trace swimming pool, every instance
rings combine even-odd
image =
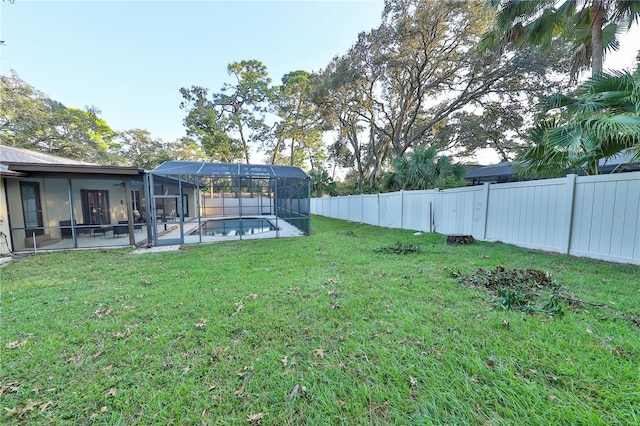
[[[247,219],[230,219],[210,220],[204,223],[197,229],[189,233],[189,235],[198,235],[202,232],[202,236],[228,236],[251,235],[278,230],[268,219],[252,218]]]

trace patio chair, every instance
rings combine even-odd
[[[59,222],[61,234],[61,239],[67,237],[72,238],[71,220],[63,220]],[[76,235],[85,234],[90,234],[92,229],[91,227],[83,227],[82,228],[83,224],[78,224],[74,219],[74,224]]]
[[[122,234],[128,234],[129,232],[128,221],[119,221],[118,224],[113,226],[113,232],[114,238],[118,237]]]

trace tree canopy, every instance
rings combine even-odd
[[[604,54],[619,48],[619,35],[629,29],[633,23],[640,21],[640,2],[631,0],[542,0],[532,1],[510,0],[487,0],[488,6],[498,11],[493,29],[485,34],[480,45],[481,49],[496,48],[500,51],[510,43],[520,46],[527,44],[537,45],[549,50],[555,38],[562,36],[571,41],[573,48],[570,71],[572,78],[576,78],[580,70],[591,67],[594,76],[603,71],[603,62]]]
[[[255,59],[236,61],[227,66],[228,80],[217,91],[198,85],[180,88],[187,136],[168,143],[154,137],[145,129],[112,130],[95,107],[80,109],[63,105],[26,84],[15,74],[2,76],[0,126],[2,142],[101,164],[118,164],[152,168],[166,159],[200,160],[249,163],[260,153],[266,163],[296,165],[310,171],[317,192],[372,191],[378,188],[417,188],[426,186],[411,179],[427,166],[452,171],[450,157],[471,158],[486,147],[495,151],[502,160],[513,159],[520,151],[532,168],[537,166],[544,175],[583,168],[590,173],[597,172],[596,162],[623,150],[637,153],[638,73],[603,73],[598,54],[618,47],[617,37],[640,18],[640,2],[621,0],[539,0],[488,0],[488,9],[469,1],[386,0],[379,25],[358,35],[352,47],[316,72],[297,70],[286,73],[279,84],[273,84],[265,64]],[[573,76],[583,66],[592,65],[594,76],[572,93],[567,68]],[[449,182],[438,171],[439,186],[455,184],[456,172]],[[345,177],[343,185],[335,181],[339,169]]]

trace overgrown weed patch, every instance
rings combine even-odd
[[[422,253],[425,251],[420,245],[408,244],[399,241],[391,245],[383,246],[379,247],[374,250],[376,253],[387,254],[395,254],[404,255],[411,254]]]
[[[514,268],[508,269],[501,265],[492,270],[478,269],[475,273],[468,275],[461,275],[457,273],[452,273],[459,283],[470,287],[487,291],[490,295],[495,306],[502,309],[515,309],[530,313],[537,312],[559,315],[563,315],[562,304],[557,296],[561,286],[547,272],[532,268]]]

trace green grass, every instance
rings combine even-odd
[[[354,424],[627,425],[640,423],[640,329],[621,316],[640,317],[640,267],[579,259],[480,242],[472,245],[445,246],[445,236],[384,229],[314,217],[312,236],[304,238],[248,241],[183,247],[182,251],[131,256],[128,249],[66,252],[28,256],[1,269],[0,407],[6,423],[151,424],[249,424],[249,415],[265,424]],[[566,295],[609,306],[615,313],[587,305],[564,309],[563,317],[498,309],[487,293],[458,283],[451,272],[466,275],[495,267],[540,269],[551,274]],[[400,243],[422,247],[420,253],[384,254],[378,249]]]

